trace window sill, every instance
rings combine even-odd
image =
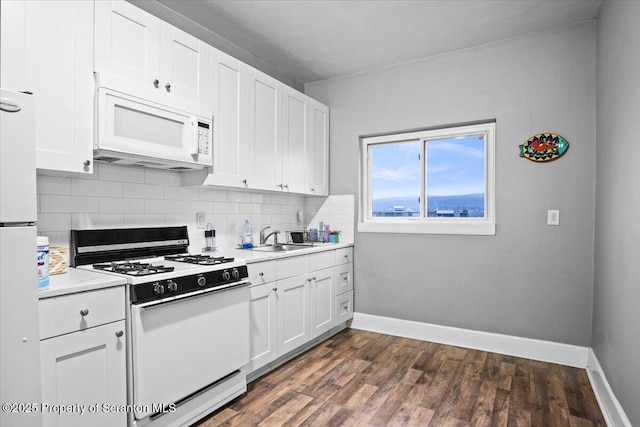
[[[495,223],[486,221],[437,221],[411,220],[403,221],[367,221],[358,223],[358,232],[387,233],[424,234],[470,235],[495,235]]]

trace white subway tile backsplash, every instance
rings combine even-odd
[[[127,167],[111,165],[106,163],[100,165],[99,176],[100,174],[100,180],[107,181],[114,181],[136,183],[145,183],[145,174],[143,169],[135,167]]]
[[[225,189],[220,187],[210,188],[180,187],[180,173],[174,172],[101,164],[95,166],[93,175],[69,177],[59,174],[38,173],[38,232],[54,239],[52,244],[68,247],[70,229],[172,226],[187,225],[191,241],[191,250],[199,251],[204,244],[203,229],[198,229],[196,223],[196,212],[205,212],[205,224],[210,222],[215,229],[218,245],[222,251],[232,251],[231,256],[241,256],[233,253],[244,219],[251,219],[256,242],[261,228],[269,226],[284,233],[279,236],[280,242],[286,239],[285,232],[315,226],[320,221],[330,224],[331,228],[342,230],[340,241],[352,242],[354,237],[353,195],[324,197]],[[304,212],[304,221],[299,223],[297,219],[297,211]]]
[[[199,200],[199,194],[198,189],[193,188],[179,187],[171,187],[167,186],[165,189],[165,199],[170,200],[196,201]]]
[[[38,174],[37,177],[37,190],[38,194],[63,195],[71,195],[71,178],[64,177],[50,176]]]
[[[93,180],[75,178],[71,180],[71,194],[75,196],[93,196],[116,197],[122,197],[123,193],[123,184],[120,182]]]
[[[40,198],[40,211],[43,213],[99,213],[99,198],[95,197],[73,196],[48,195],[43,194]]]
[[[216,201],[223,202],[227,201],[227,190],[203,188],[198,189],[199,196],[199,200],[206,201]]]
[[[239,203],[216,202],[215,202],[213,206],[213,212],[217,214],[235,214],[239,213]]]
[[[124,227],[156,227],[165,225],[165,221],[164,214],[124,214],[123,219]]]
[[[62,214],[39,214],[37,220],[37,227],[38,233],[42,232],[61,231],[65,231],[70,230],[71,224],[71,213],[64,213]]]
[[[196,212],[214,213],[214,202],[202,201],[184,201],[182,204],[182,213],[192,213],[195,215]]]
[[[145,201],[141,199],[110,198],[100,198],[99,203],[99,212],[102,213],[145,213]]]
[[[88,229],[111,228],[123,228],[123,214],[97,214],[75,213],[72,214],[71,229]]]
[[[182,202],[174,200],[145,200],[145,213],[152,213],[171,214],[182,213]]]
[[[135,183],[123,183],[123,196],[126,198],[155,199],[164,199],[164,193],[165,187],[160,185],[139,184]]]
[[[242,191],[229,191],[227,200],[230,202],[240,202],[247,203],[251,202],[251,193]]]

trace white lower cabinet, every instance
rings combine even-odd
[[[126,424],[126,413],[108,409],[110,406],[126,405],[126,380],[124,320],[44,340],[41,343],[43,426],[86,426],[90,425],[121,426]],[[68,405],[71,411],[58,414],[53,409],[55,405]]]
[[[43,426],[124,426],[127,421],[126,412],[114,410],[114,407],[126,405],[126,340],[124,314],[124,288],[117,287],[39,300],[41,331],[40,350],[41,354]]]
[[[300,347],[353,317],[353,303],[352,262],[344,262],[346,254],[352,257],[352,249],[344,253],[333,250],[263,262],[249,264],[249,275],[253,285],[250,289],[251,343],[249,372],[253,372],[275,360],[279,357]]]
[[[250,287],[250,371],[253,371],[269,363],[278,357],[277,314],[277,303],[276,294],[277,290],[275,282]]]
[[[334,283],[334,276],[333,267],[313,272],[309,278],[310,290],[310,338],[312,339],[330,330],[335,324]]]
[[[309,316],[309,282],[306,275],[281,280],[277,282],[277,297],[278,339],[280,354],[284,354],[306,343],[310,339]]]

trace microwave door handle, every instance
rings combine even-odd
[[[198,130],[197,121],[195,118],[191,118],[190,121],[193,132],[192,142],[191,147],[190,153],[193,157],[194,156],[199,154],[199,134]]]

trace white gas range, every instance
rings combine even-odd
[[[246,391],[246,377],[245,366],[249,360],[249,312],[248,273],[245,261],[232,258],[185,254],[189,245],[187,226],[177,227],[97,230],[72,230],[71,258],[75,267],[127,278],[127,293],[127,356],[129,424],[133,426],[170,426],[189,425]]]

